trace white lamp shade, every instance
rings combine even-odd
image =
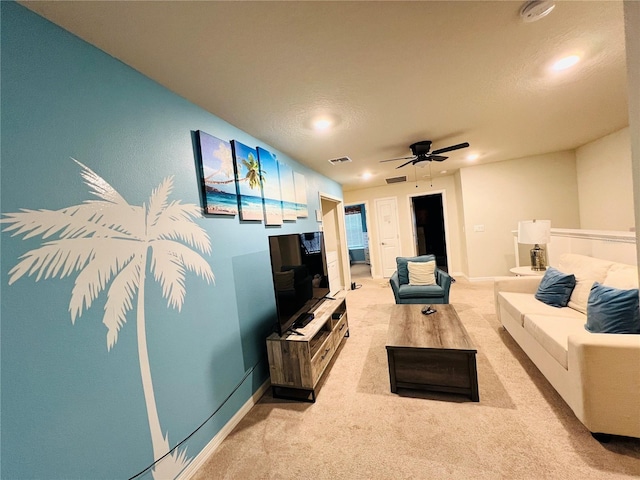
[[[518,243],[529,244],[545,244],[550,242],[550,234],[551,224],[550,220],[533,220],[531,221],[520,221],[518,225]]]

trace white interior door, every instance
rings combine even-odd
[[[400,255],[399,232],[399,227],[397,201],[395,197],[376,199],[375,202],[377,233],[381,263],[383,277],[390,277],[396,271],[396,257]]]

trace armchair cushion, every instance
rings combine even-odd
[[[399,286],[398,295],[400,299],[421,298],[433,298],[444,297],[444,291],[442,287],[438,285],[415,285],[405,284]]]
[[[408,261],[407,263],[409,275],[409,285],[436,285],[435,272],[436,265],[435,261],[421,262]]]
[[[435,255],[422,255],[424,256],[410,257],[396,257],[398,278],[400,285],[409,283],[408,262],[422,262],[435,261]]]

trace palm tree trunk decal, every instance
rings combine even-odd
[[[144,304],[144,290],[143,288],[138,291],[137,310],[137,320],[138,353],[141,377],[148,418],[154,457],[156,460],[168,452],[168,444],[164,444],[158,415],[156,405],[147,347]],[[144,269],[143,268],[140,278],[141,285],[144,285],[145,277]],[[139,261],[141,266],[146,265],[146,256]]]
[[[127,313],[133,309],[133,301],[137,294],[136,316],[139,364],[155,462],[170,451],[168,436],[163,435],[156,404],[147,345],[145,309],[145,282],[148,262],[149,270],[160,284],[168,306],[180,311],[186,294],[185,274],[188,269],[212,284],[215,279],[208,262],[197,252],[211,253],[210,237],[192,220],[201,214],[197,206],[168,200],[172,187],[172,177],[167,178],[151,193],[148,204],[133,207],[101,177],[73,158],[81,168],[81,175],[97,200],[87,200],[82,204],[58,210],[24,210],[14,213],[5,213],[0,223],[10,224],[3,231],[29,238],[39,235],[45,240],[57,235],[57,240],[48,240],[40,247],[25,253],[10,271],[9,285],[23,276],[36,275],[36,280],[59,277],[63,278],[79,271],[71,295],[69,309],[72,325],[92,303],[103,290],[107,290],[107,299],[104,309],[103,324],[107,327],[107,350],[111,350],[117,342],[119,332],[127,320]],[[185,452],[176,450],[154,466],[153,475],[155,479],[174,479],[190,461]]]

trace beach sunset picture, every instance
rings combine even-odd
[[[308,217],[307,197],[306,186],[306,180],[303,174],[294,171],[294,180],[296,203],[296,210],[298,218],[304,218]]]
[[[266,177],[262,184],[265,225],[281,225],[283,221],[280,186],[278,168],[278,164],[275,157],[268,151],[259,147],[257,149],[260,166]]]
[[[210,135],[202,131],[197,131],[198,136],[202,166],[203,185],[204,191],[204,209],[206,214],[213,214],[234,215],[238,214],[238,199],[236,190],[233,160],[230,143]]]
[[[254,220],[261,221],[263,217],[262,194],[262,186],[265,181],[265,173],[261,168],[258,158],[258,154],[256,150],[245,145],[233,139],[231,143],[236,175],[236,189],[239,199],[239,212],[241,220]]]
[[[292,168],[285,164],[278,162],[281,194],[282,202],[283,220],[288,221],[296,221],[297,219],[296,197],[295,192],[293,172]]]

